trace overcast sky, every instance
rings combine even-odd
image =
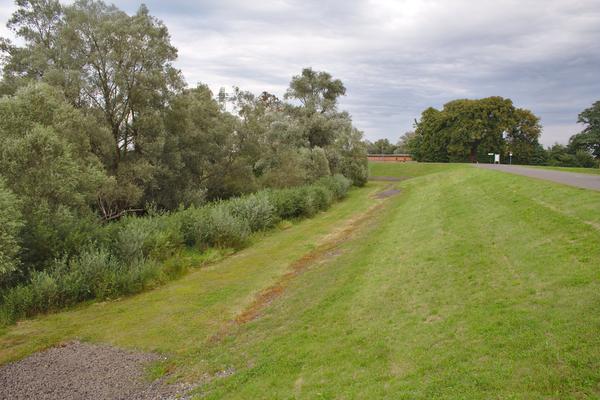
[[[266,90],[282,96],[291,78],[307,66],[327,71],[344,82],[348,92],[340,105],[352,114],[355,123],[370,141],[386,137],[395,142],[404,131],[411,130],[414,121],[427,106],[441,107],[447,101],[458,98],[477,98],[496,95],[512,98],[516,106],[530,109],[541,118],[544,128],[541,143],[567,142],[568,137],[582,128],[576,124],[577,113],[600,99],[600,0],[400,0],[396,1],[308,0],[217,0],[213,1],[150,0],[146,3],[152,14],[163,20],[170,30],[172,41],[179,50],[178,65],[189,84],[206,83],[216,92],[222,86],[229,88],[234,85],[258,93]],[[13,1],[0,0],[0,17],[4,26],[15,7]],[[141,2],[130,0],[115,0],[114,4],[128,12],[134,12]],[[0,34],[5,36],[9,33],[3,27]]]

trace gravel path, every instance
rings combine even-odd
[[[159,380],[151,383],[144,379],[144,367],[147,363],[160,360],[161,357],[155,354],[132,352],[105,345],[93,345],[75,341],[34,354],[22,360],[0,367],[0,399],[7,400],[35,399],[40,400],[62,400],[123,399],[134,400],[175,399],[177,395],[185,391],[183,386],[167,385]]]
[[[576,173],[542,169],[524,167],[522,166],[511,165],[477,164],[478,167],[488,169],[501,171],[555,182],[586,189],[600,190],[600,176],[596,175]]]

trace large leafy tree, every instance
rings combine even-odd
[[[160,21],[150,15],[147,8],[142,5],[134,15],[130,16],[116,8],[101,1],[83,0],[64,6],[53,0],[19,0],[17,9],[8,26],[26,43],[23,47],[14,46],[5,41],[3,47],[7,59],[4,68],[4,91],[8,92],[29,81],[44,81],[61,88],[67,99],[75,106],[94,116],[98,122],[107,127],[111,137],[103,139],[103,146],[111,150],[103,154],[102,160],[113,177],[113,184],[106,186],[99,197],[99,208],[107,220],[116,217],[142,200],[145,187],[153,184],[166,133],[163,125],[162,116],[172,96],[182,89],[183,83],[180,72],[172,66],[178,51],[171,45],[168,30]]]
[[[337,111],[337,101],[339,97],[345,95],[346,89],[340,79],[334,79],[328,72],[318,72],[306,67],[299,76],[294,76],[284,98],[296,100],[301,103],[301,107],[291,107],[289,108],[305,127],[306,136],[311,147],[323,147],[332,143],[334,139],[335,125],[335,115]]]
[[[18,255],[20,250],[19,235],[23,225],[22,214],[21,216],[19,199],[6,186],[4,180],[0,177],[0,287],[4,284],[7,277],[17,269],[19,262]]]
[[[518,109],[514,107],[511,100],[500,97],[490,97],[476,100],[466,99],[455,100],[445,104],[441,111],[430,107],[422,113],[421,120],[417,123],[414,137],[410,139],[411,148],[417,160],[428,161],[475,161],[487,152],[504,153],[511,151],[518,151],[523,162],[527,162],[533,155],[541,130],[539,119],[528,110]]]
[[[93,119],[86,116],[67,102],[60,92],[44,84],[37,84],[19,89],[15,95],[0,99],[0,173],[10,191],[19,197],[19,205],[25,224],[22,230],[22,259],[29,265],[40,265],[67,251],[74,242],[84,238],[75,239],[77,232],[89,218],[93,218],[93,210],[98,194],[109,181],[100,161],[92,151],[95,142],[101,141],[104,132],[95,125]]]
[[[579,133],[572,136],[569,141],[569,149],[573,152],[580,150],[586,151],[592,154],[598,160],[600,160],[600,101],[597,101],[590,107],[581,112],[578,117],[578,122],[586,125],[584,129]]]
[[[539,163],[536,159],[539,155],[539,147],[538,138],[540,137],[542,128],[540,123],[540,119],[530,111],[525,109],[514,109],[513,118],[511,125],[508,129],[506,139],[507,151],[513,153],[513,161],[516,163]]]
[[[109,127],[114,141],[113,165],[116,170],[120,161],[130,151],[142,152],[146,140],[143,129],[145,119],[164,106],[172,92],[184,86],[180,74],[172,65],[177,56],[177,50],[171,45],[168,30],[162,23],[150,15],[147,8],[142,5],[135,15],[130,16],[114,7],[100,1],[80,0],[69,6],[61,6],[58,2],[50,0],[18,0],[19,8],[10,20],[9,27],[25,41],[25,47],[4,46],[9,58],[4,70],[5,81],[13,81],[18,78],[45,80],[61,86],[71,102],[79,106],[87,106],[98,111]]]
[[[149,198],[171,208],[180,204],[192,204],[200,202],[205,196],[210,199],[223,198],[256,189],[251,165],[245,157],[247,145],[237,130],[239,122],[233,115],[221,111],[218,102],[214,100],[211,91],[205,86],[201,85],[196,88],[187,90],[174,98],[165,115],[166,136],[164,148],[161,154],[156,184],[150,187],[150,194]]]

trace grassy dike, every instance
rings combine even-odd
[[[169,373],[172,379],[206,382],[195,390],[198,398],[215,399],[381,399],[567,399],[598,398],[600,390],[600,193],[464,165],[414,164],[371,164],[371,175],[414,177],[397,183],[379,182],[351,192],[350,197],[319,216],[257,239],[253,246],[153,291],[120,301],[91,304],[74,310],[18,323],[0,334],[0,363],[70,338],[106,342],[121,346],[166,353],[170,359],[153,367],[154,376]],[[234,322],[269,287],[281,288],[274,297],[267,297],[252,318]],[[385,199],[373,199],[373,193],[391,185],[401,189],[401,194]]]
[[[585,174],[600,175],[600,168],[594,168],[572,167],[564,167],[542,166],[527,166],[525,167],[533,168],[553,170],[558,171],[565,172],[580,173]]]
[[[198,394],[210,399],[283,398],[491,399],[597,398],[600,375],[600,279],[598,264],[600,257],[600,194],[511,175],[458,165],[445,166],[409,164],[402,166],[373,166],[373,175],[418,176],[418,169],[429,174],[400,183],[403,193],[392,200],[365,235],[347,244],[341,256],[300,276],[280,301],[274,302],[262,318],[244,326],[226,341],[202,354],[211,366],[233,366],[237,372],[228,378],[215,380],[198,390]]]

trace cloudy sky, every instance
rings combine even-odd
[[[352,114],[355,123],[371,141],[386,137],[395,142],[402,133],[412,128],[413,122],[427,106],[441,107],[447,101],[458,98],[477,98],[494,95],[509,97],[520,107],[528,108],[541,117],[544,128],[541,143],[567,142],[569,136],[582,128],[575,123],[578,112],[600,99],[600,0],[400,0],[394,1],[314,0],[194,0],[146,0],[151,13],[165,22],[179,51],[178,65],[190,86],[202,81],[213,88],[237,86],[258,93],[265,90],[282,96],[291,77],[307,66],[327,71],[344,81],[348,93],[341,106]],[[15,7],[12,0],[0,0],[0,17],[4,25]],[[116,6],[133,13],[141,2],[130,0],[114,0]],[[0,35],[7,36],[7,31],[0,29]]]

